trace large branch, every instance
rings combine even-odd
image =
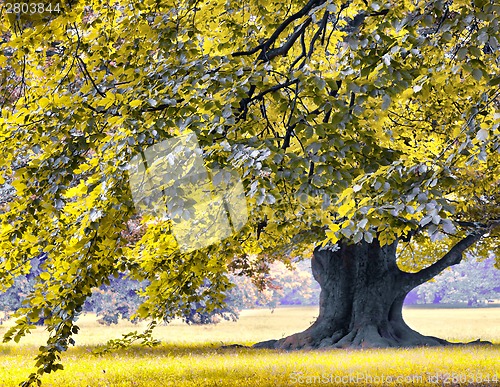
[[[310,23],[312,19],[308,19],[295,33],[290,36],[285,45],[269,52],[268,51],[277,40],[281,34],[289,25],[305,16],[316,6],[323,4],[327,0],[310,0],[303,8],[296,13],[288,17],[274,32],[266,41],[250,50],[232,53],[234,57],[251,55],[261,50],[258,59],[266,62],[279,55],[282,55],[287,52],[300,35]]]
[[[407,286],[409,290],[433,278],[447,268],[460,263],[462,259],[464,251],[479,240],[480,240],[483,235],[489,232],[489,228],[482,228],[474,231],[458,242],[441,258],[438,261],[424,269],[416,273],[404,273],[404,275],[407,279]]]
[[[303,23],[295,29],[294,33],[289,36],[287,40],[283,45],[278,48],[267,51],[262,51],[258,58],[258,59],[263,61],[268,62],[278,56],[285,56],[300,36],[304,36],[305,31],[308,26],[313,20],[310,18]]]

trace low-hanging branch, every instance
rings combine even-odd
[[[447,268],[453,265],[459,264],[462,260],[464,251],[482,238],[486,234],[490,231],[490,228],[479,228],[469,234],[454,245],[446,254],[433,264],[415,273],[402,273],[406,280],[406,284],[405,287],[409,290],[433,278]]]

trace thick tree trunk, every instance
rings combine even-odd
[[[271,340],[253,345],[258,348],[295,349],[307,349],[331,347],[340,348],[348,347],[361,348],[388,347],[432,346],[451,344],[446,341],[438,338],[423,335],[411,329],[404,321],[402,315],[403,302],[408,292],[449,266],[460,262],[462,252],[481,236],[474,235],[465,238],[452,248],[450,252],[433,265],[417,273],[405,273],[398,268],[396,262],[396,243],[381,247],[377,239],[371,243],[363,242],[356,244],[339,243],[338,251],[315,249],[312,261],[312,272],[321,287],[319,316],[314,324],[303,332],[278,340]]]

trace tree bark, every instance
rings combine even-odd
[[[339,249],[335,251],[315,248],[311,262],[313,275],[321,287],[319,315],[313,325],[304,331],[279,340],[271,340],[255,344],[256,348],[294,349],[335,348],[351,347],[356,348],[404,347],[447,345],[451,343],[435,337],[425,336],[411,329],[403,320],[402,309],[404,300],[409,291],[451,265],[460,262],[463,251],[481,237],[473,233],[460,241],[444,256],[434,264],[417,273],[407,273],[400,270],[396,262],[396,253],[397,241],[390,245],[381,246],[376,238],[371,244],[364,241],[357,244],[349,244],[339,241]]]

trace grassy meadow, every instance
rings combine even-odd
[[[163,341],[159,347],[151,348],[134,347],[97,357],[90,351],[112,338],[119,338],[122,333],[143,329],[147,324],[134,325],[125,321],[110,327],[99,325],[93,315],[83,315],[77,323],[82,329],[75,337],[77,345],[63,356],[64,370],[43,377],[44,386],[106,387],[157,386],[290,386],[297,385],[422,386],[500,386],[500,308],[460,309],[405,308],[404,314],[409,325],[422,333],[437,336],[453,341],[472,341],[479,338],[493,342],[495,346],[472,346],[437,348],[365,350],[336,350],[299,352],[286,352],[245,348],[219,348],[223,345],[235,343],[249,345],[262,340],[280,338],[308,327],[317,314],[317,308],[303,307],[247,310],[242,312],[239,321],[207,326],[189,326],[179,321],[155,329],[155,337]],[[33,369],[33,359],[47,335],[41,327],[18,344],[0,344],[0,387],[17,386]],[[4,333],[10,324],[0,325],[0,334]]]

